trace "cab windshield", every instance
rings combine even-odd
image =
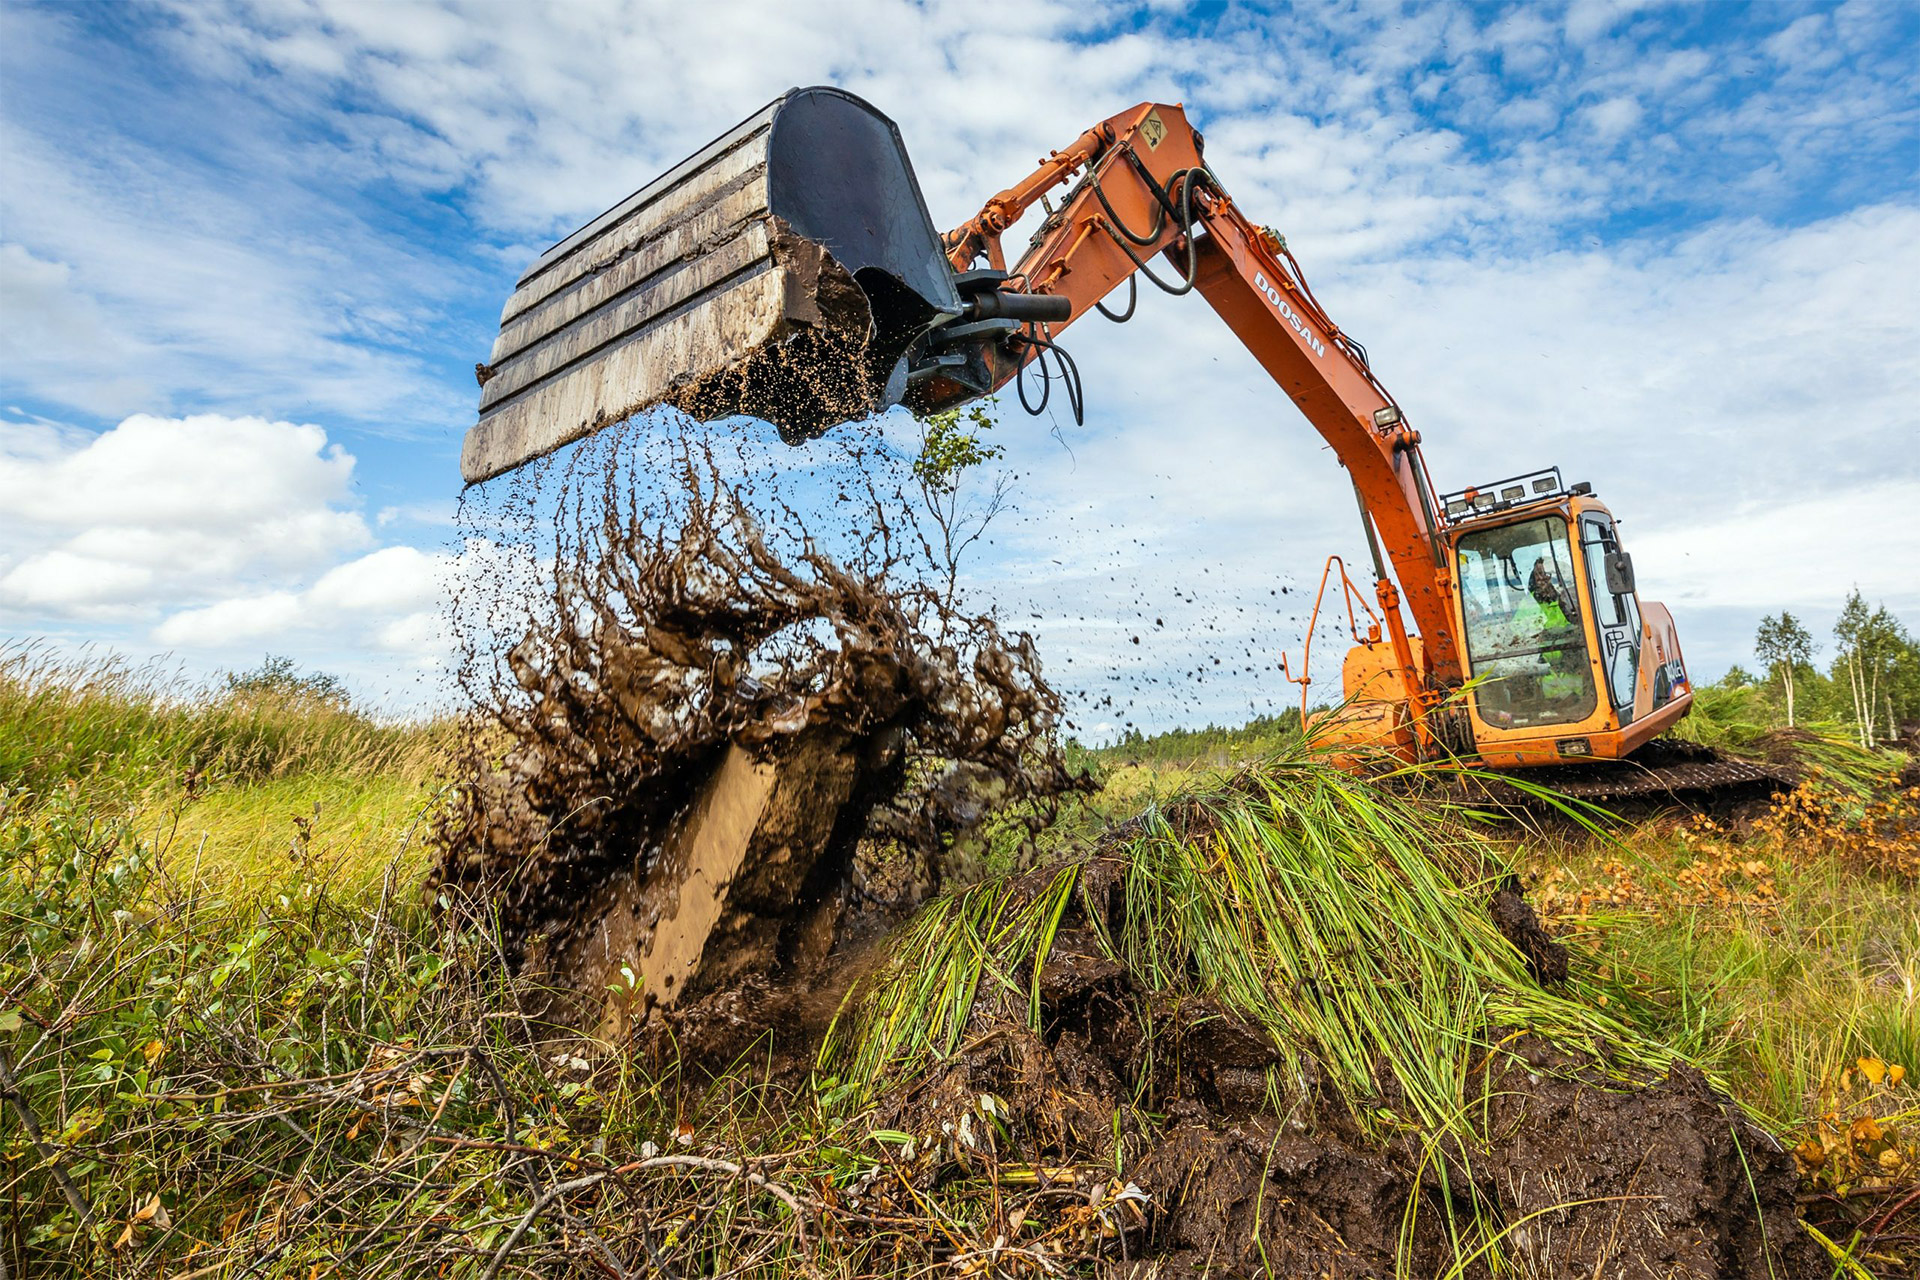
[[[1481,720],[1495,728],[1519,728],[1581,721],[1593,712],[1596,702],[1566,521],[1554,515],[1466,534],[1458,543],[1458,570],[1470,672],[1478,682],[1473,694]]]

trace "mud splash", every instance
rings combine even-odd
[[[486,904],[498,916],[511,961],[585,1000],[586,1018],[611,989],[600,1030],[618,1034],[655,1012],[755,979],[803,974],[821,966],[851,911],[883,901],[905,907],[953,870],[954,853],[998,819],[1000,841],[1025,842],[1050,821],[1057,798],[1076,788],[1054,736],[1060,708],[1029,637],[957,612],[902,570],[912,566],[891,535],[882,489],[868,485],[869,529],[849,544],[860,559],[847,564],[823,552],[790,507],[753,490],[749,470],[689,430],[637,462],[613,443],[571,461],[549,529],[526,494],[513,496],[521,570],[467,603],[469,652],[465,675],[475,728],[439,831],[438,893]],[[498,662],[480,650],[511,629],[520,633]],[[527,566],[542,533],[550,549],[546,572]],[[496,599],[538,583],[532,602]]]

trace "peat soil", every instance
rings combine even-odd
[[[1280,1056],[1264,1033],[1210,1000],[1156,996],[1101,950],[1089,917],[1105,910],[1118,925],[1118,872],[1093,859],[1040,979],[1041,1027],[1031,1031],[1024,1007],[980,1006],[961,1052],[881,1102],[879,1124],[936,1139],[920,1162],[895,1166],[891,1177],[925,1196],[945,1179],[981,1175],[982,1157],[938,1136],[987,1131],[981,1096],[995,1098],[992,1161],[1048,1171],[1066,1209],[1036,1215],[1057,1234],[1105,1198],[1085,1241],[1102,1275],[1491,1276],[1797,1280],[1826,1274],[1818,1251],[1797,1222],[1795,1165],[1790,1154],[1693,1069],[1677,1062],[1666,1076],[1624,1079],[1529,1036],[1489,1034],[1495,1047],[1475,1071],[1467,1118],[1484,1140],[1469,1145],[1391,1129],[1368,1134],[1347,1107],[1311,1079],[1276,1085]],[[878,1213],[913,1201],[905,1187],[878,1182],[855,1208]],[[1477,1248],[1495,1234],[1504,1271]],[[1144,1200],[1118,1194],[1130,1182]]]
[[[549,534],[551,562],[531,603],[482,600],[474,612],[508,611],[518,631],[502,662],[468,661],[470,732],[437,833],[436,898],[475,905],[498,922],[509,962],[551,986],[557,1016],[619,1036],[711,991],[737,1002],[772,984],[791,995],[954,873],[955,849],[980,845],[991,822],[1001,843],[1019,845],[1050,824],[1058,798],[1088,785],[1067,770],[1055,731],[1061,702],[1042,677],[1032,638],[959,613],[929,588],[891,580],[899,560],[883,546],[862,564],[836,562],[802,533],[769,529],[711,454],[684,448],[671,455],[666,483],[593,493],[560,511]]]

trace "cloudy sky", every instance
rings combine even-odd
[[[196,671],[256,663],[268,649],[345,675],[370,699],[417,705],[445,648],[439,603],[453,552],[458,443],[475,410],[474,377],[515,276],[540,250],[789,86],[831,82],[859,93],[899,120],[937,224],[953,225],[1091,122],[1144,99],[1183,102],[1207,136],[1209,161],[1252,217],[1284,231],[1318,293],[1422,429],[1442,489],[1554,464],[1592,483],[1618,514],[1646,596],[1672,606],[1697,677],[1745,660],[1757,617],[1784,606],[1825,627],[1853,585],[1920,623],[1920,78],[1920,6],[1900,0],[1815,4],[1253,5],[908,3],[414,3],[301,0],[46,4],[6,0],[0,22],[0,634],[169,655]],[[1363,560],[1350,489],[1318,439],[1199,300],[1147,292],[1127,329],[1091,319],[1066,337],[1087,378],[1087,423],[1010,412],[1002,428],[1019,503],[970,570],[974,598],[1037,630],[1051,666],[1082,692],[1122,696],[1084,724],[1231,721],[1291,700],[1271,664],[1302,641],[1302,614],[1327,554]]]

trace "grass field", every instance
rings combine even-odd
[[[525,994],[498,964],[484,921],[430,912],[420,892],[446,727],[385,727],[303,689],[199,689],[111,666],[61,667],[17,651],[0,668],[0,1080],[11,1101],[0,1147],[0,1209],[9,1275],[402,1275],[429,1256],[446,1275],[532,1274],[561,1248],[606,1251],[585,1221],[529,1230],[548,1187],[605,1182],[653,1220],[681,1275],[720,1265],[777,1275],[807,1243],[781,1206],[855,1175],[870,1157],[871,1134],[811,1100],[752,1087],[752,1073],[700,1086],[585,1047],[556,1054],[515,1012]],[[1488,829],[1552,927],[1573,945],[1575,983],[1595,1013],[1702,1065],[1802,1156],[1806,1197],[1860,1227],[1832,1244],[1836,1276],[1911,1275],[1919,1239],[1849,1211],[1920,1183],[1920,894],[1910,841],[1887,834],[1914,820],[1913,795],[1872,802],[1844,789],[1814,792],[1739,832],[1672,817],[1610,831]],[[1213,783],[1218,743],[1200,763],[1093,752],[1108,787],[1072,825],[1083,829]],[[847,1276],[886,1272],[885,1230],[834,1264]],[[548,1252],[501,1268],[504,1244],[539,1241]],[[789,1154],[743,1170],[745,1150]]]

